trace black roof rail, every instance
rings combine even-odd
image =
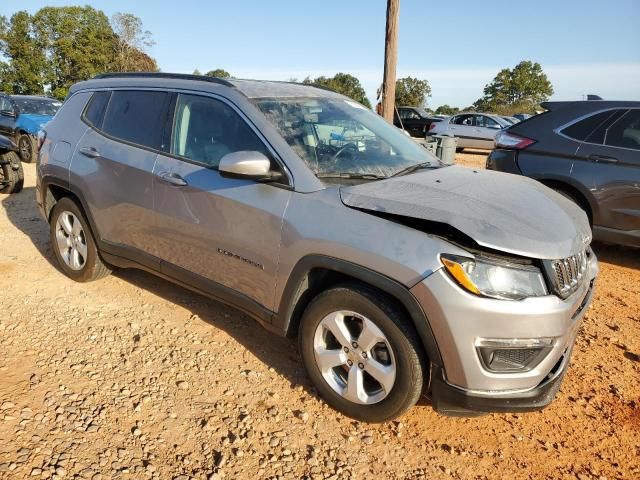
[[[234,85],[226,80],[216,77],[212,77],[200,75],[160,72],[122,72],[120,73],[105,73],[97,75],[92,79],[128,78],[159,78],[178,79],[204,81],[224,85],[230,87],[234,87]]]

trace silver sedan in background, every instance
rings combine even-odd
[[[465,148],[493,149],[495,144],[495,137],[502,129],[511,126],[509,122],[500,116],[491,114],[481,113],[463,113],[447,118],[440,122],[431,124],[428,135],[443,135],[452,136],[457,139],[457,147],[459,151]]]

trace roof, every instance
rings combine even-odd
[[[28,95],[13,95],[13,94],[9,96],[14,99],[36,100],[46,100],[54,102],[59,100],[53,98],[44,96]]]
[[[229,82],[249,98],[264,98],[301,97],[326,97],[341,96],[332,90],[304,84],[291,82],[263,80],[235,79],[228,79]]]
[[[182,86],[186,83],[195,82],[205,82],[211,86],[215,85],[233,88],[249,98],[318,97],[343,97],[329,89],[292,82],[228,78],[221,78],[196,75],[161,72],[132,72],[128,73],[108,73],[99,75],[86,82],[82,82],[82,87],[78,83],[72,87],[72,92],[91,83],[99,83],[101,87],[113,84],[120,86],[129,83],[136,86],[147,85],[155,80],[159,85],[166,87],[172,84],[176,86]]]
[[[544,109],[552,111],[569,106],[586,106],[605,109],[618,107],[622,108],[629,107],[636,107],[640,106],[640,101],[623,101],[601,100],[580,100],[578,101],[551,101],[543,102],[540,104]]]

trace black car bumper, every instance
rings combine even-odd
[[[446,382],[443,370],[438,365],[432,364],[430,390],[430,396],[433,408],[441,414],[452,416],[477,416],[485,413],[500,412],[524,412],[541,410],[550,404],[555,397],[560,387],[568,366],[571,352],[569,349],[561,358],[549,374],[546,379],[533,389],[522,392],[504,394],[496,393],[481,394],[460,389]]]
[[[486,163],[486,169],[521,175],[523,175],[517,163],[517,151],[513,150],[499,149],[494,149],[488,157]]]

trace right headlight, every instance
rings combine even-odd
[[[490,259],[478,258],[471,258],[453,255],[441,255],[441,260],[446,270],[453,279],[466,290],[474,294],[499,299],[519,300],[529,297],[535,297],[548,295],[546,284],[542,273],[539,268],[531,265],[524,265]]]

